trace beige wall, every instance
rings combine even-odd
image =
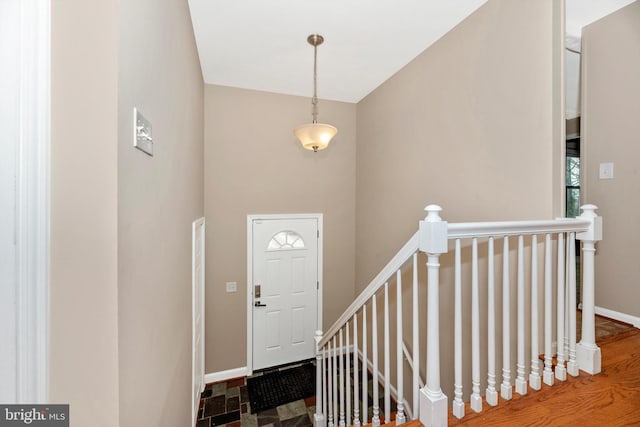
[[[581,136],[586,194],[585,201],[596,204],[604,220],[604,240],[597,245],[596,260],[596,306],[640,317],[638,278],[640,274],[640,267],[634,256],[636,243],[640,237],[640,226],[637,220],[640,213],[640,201],[637,196],[640,192],[640,171],[637,165],[640,154],[640,103],[640,1],[636,2],[584,28],[582,43],[583,97],[581,126],[582,130]],[[603,162],[614,162],[614,180],[599,180],[599,164]]]
[[[302,150],[291,133],[292,127],[310,119],[310,99],[214,86],[204,87],[204,125],[202,117],[203,90],[185,3],[151,3],[58,2],[54,3],[52,170],[52,400],[72,403],[73,425],[183,425],[190,414],[190,222],[203,214],[203,181],[207,232],[207,373],[246,365],[246,214],[317,212],[324,214],[324,327],[328,327],[353,299],[354,291],[371,278],[415,229],[426,203],[442,203],[446,220],[548,217],[552,212],[552,125],[551,2],[492,0],[359,104],[320,101],[320,118],[341,129],[330,149],[316,154]],[[156,154],[152,159],[130,147],[131,110],[135,105],[153,122]],[[238,281],[239,291],[230,295],[223,290],[226,281]]]
[[[450,221],[549,218],[552,214],[552,172],[554,151],[552,145],[552,1],[539,2],[491,0],[358,104],[357,130],[358,136],[357,165],[357,264],[356,274],[358,288],[364,286],[416,229],[418,220],[424,217],[423,207],[432,202],[444,207],[443,218]]]
[[[78,427],[86,426],[109,427],[118,426],[118,384],[117,227],[117,37],[117,1],[79,1],[57,0],[52,3],[51,156],[50,361],[50,402],[70,404],[71,426]]]
[[[304,150],[292,135],[292,128],[311,119],[310,99],[262,92],[207,85],[205,89],[205,209],[207,221],[206,310],[206,373],[246,366],[246,299],[246,219],[248,214],[293,213],[322,213],[324,222],[324,326],[329,326],[354,298],[355,187],[355,122],[356,108],[355,104],[319,101],[320,119],[336,126],[340,131],[328,149],[317,153]],[[225,293],[225,284],[228,280],[238,282],[238,293]]]
[[[118,160],[118,286],[120,385],[120,426],[188,426],[191,413],[191,222],[203,216],[203,84],[187,2],[146,0],[119,3]],[[153,124],[154,156],[150,157],[132,146],[132,113],[135,105]]]
[[[558,71],[554,65],[552,27],[558,23],[552,1],[491,0],[358,104],[357,129],[358,137],[357,158],[356,263],[357,291],[363,288],[416,230],[426,204],[435,203],[443,206],[442,218],[451,221],[552,218],[557,207],[557,164],[557,128],[554,124],[554,76]],[[440,258],[441,270],[440,300],[441,385],[446,395],[453,397],[453,254],[449,253]],[[480,307],[487,307],[486,259],[480,259]],[[426,301],[426,256],[419,256],[420,301]],[[406,309],[404,317],[404,339],[411,348],[410,312]],[[465,322],[470,314],[470,286],[463,295]],[[511,281],[515,284],[515,240],[511,239]],[[469,247],[463,257],[463,277],[470,278]],[[404,307],[411,307],[412,300],[408,284],[403,287]],[[426,305],[420,304],[420,326],[426,323]],[[486,343],[486,321],[481,320],[481,342]],[[511,292],[511,319],[515,319],[515,292]],[[395,292],[392,288],[390,310],[395,312]],[[463,359],[464,366],[470,367],[470,355],[467,351]],[[515,354],[515,328],[512,328],[512,354]],[[482,365],[481,378],[487,379],[485,360]],[[426,350],[422,344],[420,360],[424,364]],[[465,394],[471,389],[470,379],[465,379]],[[406,271],[403,283],[411,284],[411,276]],[[495,324],[502,325],[502,314],[498,311]],[[463,341],[468,345],[471,339],[468,328]],[[494,251],[501,253],[503,244],[499,240]],[[405,384],[411,384],[410,373],[405,371]],[[498,287],[495,301],[502,301],[502,293]],[[487,250],[485,242],[480,248],[481,258]],[[500,367],[502,360],[500,351],[495,360]],[[501,349],[502,337],[498,335],[496,345]],[[502,273],[498,270],[496,280],[501,283]],[[392,353],[390,366],[395,366],[395,357]],[[515,372],[515,357],[510,368]],[[378,302],[379,319],[383,315]],[[482,379],[481,390],[487,386]]]
[[[52,59],[51,374],[50,401],[71,404],[71,426],[169,426],[188,425],[191,414],[191,222],[203,215],[203,85],[186,2],[83,2],[57,1],[52,3]],[[156,147],[153,159],[132,147],[132,110],[135,105],[151,120]]]

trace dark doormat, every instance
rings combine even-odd
[[[311,362],[304,365],[264,374],[259,376],[247,378],[247,387],[250,403],[252,413],[256,413],[298,400],[313,396],[315,393],[315,367]]]

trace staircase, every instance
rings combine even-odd
[[[600,351],[595,342],[594,311],[594,266],[595,242],[601,240],[602,218],[596,215],[594,205],[583,205],[581,215],[574,219],[464,223],[448,223],[441,218],[440,206],[430,205],[416,232],[328,330],[316,333],[317,398],[315,420],[316,427],[380,425],[382,420],[392,420],[392,396],[397,403],[395,425],[418,421],[426,426],[446,426],[449,409],[457,419],[463,419],[465,411],[482,412],[484,405],[493,406],[512,399],[514,393],[521,395],[540,390],[543,382],[548,385],[569,380],[581,370],[593,375],[601,371]],[[576,239],[582,241],[582,329],[580,342],[576,343]],[[369,384],[380,384],[382,389],[372,387],[372,413],[367,413]],[[543,362],[537,356],[544,353]]]

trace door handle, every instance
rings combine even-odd
[[[266,307],[266,304],[263,304],[258,301],[257,300],[254,304],[255,307]]]

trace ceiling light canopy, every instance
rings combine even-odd
[[[315,152],[327,148],[331,140],[338,132],[337,128],[331,125],[317,122],[317,66],[317,46],[323,43],[324,39],[321,35],[313,34],[308,36],[307,40],[314,48],[313,88],[312,107],[312,115],[313,119],[312,123],[304,124],[294,128],[293,132],[300,141],[304,148]]]

